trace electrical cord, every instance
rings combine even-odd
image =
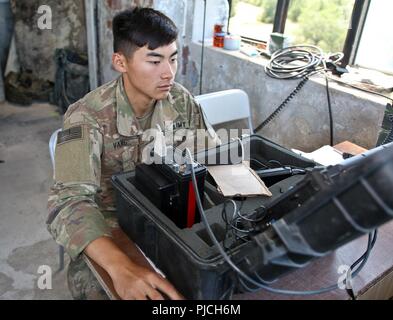
[[[228,232],[230,227],[237,239],[242,239],[256,230],[256,224],[262,221],[265,217],[265,214],[258,218],[250,218],[254,215],[257,216],[265,210],[256,210],[247,216],[241,213],[241,209],[243,205],[244,201],[242,201],[240,206],[238,209],[236,202],[233,200],[228,200],[224,203],[221,215],[223,220],[226,224],[226,236]],[[229,222],[227,215],[226,207],[228,203],[231,203],[233,207],[232,219]],[[242,222],[246,224],[252,224],[248,229],[243,228],[239,228],[239,223],[243,226]],[[237,233],[243,234],[240,237]]]
[[[270,168],[270,167],[264,164],[260,161],[258,159],[252,158],[251,157],[250,161],[255,163],[259,165],[260,166],[264,167],[265,168]]]
[[[245,238],[249,238],[249,234],[255,230],[255,228],[249,228],[248,230],[239,228],[239,225],[242,220],[248,223],[255,223],[260,221],[256,219],[250,219],[242,215],[240,211],[244,203],[244,201],[241,202],[239,209],[237,207],[237,203],[233,200],[228,200],[224,202],[223,207],[221,214],[222,220],[226,223],[226,228],[224,238],[223,245],[226,250],[230,250],[226,246],[225,242],[227,237],[230,230],[237,242],[239,240],[246,241]],[[228,203],[232,203],[234,209],[233,211],[232,218],[229,222],[227,215],[228,215],[226,209]]]
[[[328,105],[329,119],[330,137],[330,146],[333,146],[334,144],[333,127],[334,125],[333,120],[333,116],[331,102],[331,98],[329,86],[329,81],[326,70],[325,73],[326,89]]]
[[[331,80],[336,82],[364,92],[372,94],[377,96],[382,97],[386,99],[391,101],[393,104],[393,98],[377,92],[365,89],[338,79],[334,77],[329,77],[327,73],[325,73],[326,77]],[[392,124],[392,128],[390,132],[386,138],[385,141],[382,142],[383,145],[388,143],[393,142],[393,126]],[[392,123],[393,124],[393,116],[391,116],[390,120]],[[327,83],[328,85],[328,81],[327,79]]]
[[[201,62],[200,81],[200,85],[199,92],[200,96],[202,94],[203,70],[204,58],[205,40],[206,19],[206,15],[207,5],[206,0],[204,0],[203,22],[202,37],[202,41],[201,58]]]
[[[297,46],[293,46],[276,51],[271,57],[270,61],[265,67],[266,74],[271,77],[277,79],[297,79],[305,77],[323,70],[322,62],[324,58],[324,54],[322,50],[316,46],[304,45]]]
[[[279,161],[277,160],[268,160],[267,162],[270,164],[276,164],[277,166],[277,168],[283,168],[285,167],[290,168],[293,170],[297,170],[304,171],[305,169],[301,167],[294,166],[288,165],[290,164],[284,165]],[[268,166],[257,159],[253,158],[251,158],[250,161],[253,162],[257,163],[258,165],[263,167],[267,169],[271,169],[273,168],[272,166]]]
[[[196,196],[197,205],[199,210],[201,214],[201,218],[211,239],[216,246],[220,253],[224,259],[231,267],[234,270],[243,277],[255,284],[258,285],[258,282],[254,281],[253,279],[249,277],[241,270],[235,265],[225,251],[219,243],[212,230],[209,224],[200,199],[199,192],[197,185],[194,167],[193,166],[193,160],[192,155],[189,149],[185,149],[189,157],[190,164],[192,175],[192,180],[194,189]]]
[[[262,283],[254,286],[257,288],[251,288],[246,284],[242,278],[238,278],[240,283],[248,292],[256,292],[263,289],[276,294],[291,295],[298,295],[303,296],[316,295],[325,293],[339,289],[339,283],[322,289],[307,291],[298,291],[279,289],[274,288],[267,286]],[[377,237],[376,230],[374,233],[369,235],[368,245],[366,253],[361,256],[350,268],[351,273],[353,277],[356,277],[364,267],[368,260],[371,251],[376,241]],[[361,260],[362,264],[353,272],[352,271]],[[262,282],[264,282],[257,273],[253,274]],[[354,298],[353,292],[348,294],[353,298]],[[253,284],[254,280],[253,278],[253,282],[249,281]],[[344,285],[346,283],[344,279]]]
[[[306,75],[299,83],[293,91],[280,105],[271,115],[258,126],[256,128],[253,132],[257,132],[259,131],[265,127],[278,116],[278,115],[289,103],[301,90],[309,80],[309,77]]]
[[[262,283],[264,281],[259,281],[249,276],[244,272],[234,263],[220,244],[214,234],[210,226],[202,205],[197,184],[195,172],[193,165],[194,161],[190,151],[187,147],[185,150],[188,156],[188,159],[191,171],[192,182],[196,196],[197,206],[200,212],[202,220],[211,239],[221,255],[233,270],[238,274],[238,278],[243,287],[252,292],[262,289],[277,294],[306,296],[320,294],[335,290],[338,288],[338,284],[318,290],[308,291],[296,291],[273,288]],[[369,239],[366,253],[361,256],[351,267],[351,269],[356,267],[356,265],[362,261],[361,265],[353,272],[354,277],[358,275],[365,265],[369,257],[371,251],[377,239],[377,230],[369,234]],[[255,286],[257,288],[255,289],[250,288],[244,281],[244,280]],[[260,278],[258,274],[255,275]]]
[[[242,156],[242,161],[246,160],[245,159],[245,154],[244,147],[242,141],[238,136],[235,140],[237,140],[239,143],[241,148]]]
[[[272,56],[269,62],[265,67],[265,71],[268,76],[277,79],[285,80],[302,79],[293,91],[279,106],[263,123],[256,127],[255,132],[259,131],[265,127],[277,117],[278,115],[301,90],[309,80],[310,76],[320,72],[324,72],[326,81],[326,85],[329,115],[330,135],[330,145],[333,146],[334,142],[333,127],[333,121],[330,92],[329,87],[327,72],[329,69],[326,65],[334,66],[343,59],[344,55],[341,53],[337,53],[326,56],[321,49],[315,46],[307,45],[300,45],[286,48],[276,51]]]

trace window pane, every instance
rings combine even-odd
[[[273,30],[273,23],[277,4],[277,0],[232,0],[231,16],[229,26],[229,31],[234,34],[238,34],[247,37],[259,40],[267,41],[269,38]]]
[[[372,1],[370,6],[360,44],[356,60],[355,63],[361,66],[391,73],[393,73],[393,38],[390,32],[393,28],[393,24],[391,16],[393,9],[393,1],[389,0],[380,0],[378,1]]]
[[[291,44],[306,44],[315,45],[321,48],[326,52],[341,52],[343,49],[350,22],[355,0],[291,0],[289,8],[285,32],[290,38]]]

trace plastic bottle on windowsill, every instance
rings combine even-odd
[[[214,34],[213,45],[214,47],[223,48],[224,46],[224,39],[226,34],[224,33],[216,33]]]
[[[226,50],[235,51],[240,49],[241,43],[241,38],[239,35],[235,35],[229,34],[225,36],[224,43],[224,49]]]

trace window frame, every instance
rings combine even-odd
[[[348,29],[343,49],[344,57],[341,62],[341,66],[354,65],[359,47],[367,16],[370,6],[372,0],[355,0],[353,10],[352,9],[351,25]],[[284,33],[290,4],[291,0],[277,0],[275,15],[272,32]],[[263,43],[267,44],[267,40],[263,41],[256,39],[244,37],[241,34],[242,40],[243,38],[248,42]],[[232,0],[228,0],[229,8],[228,22],[227,24],[229,32],[229,24],[232,7]]]
[[[351,24],[351,28],[348,29],[347,36],[345,41],[343,50],[344,56],[343,60],[341,62],[341,66],[353,65],[355,64],[356,56],[359,48],[360,42],[362,36],[366,21],[367,15],[369,11],[371,0],[355,0],[354,7],[352,13]]]

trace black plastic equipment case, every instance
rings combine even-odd
[[[309,169],[306,175],[288,177],[276,183],[269,188],[273,195],[271,198],[263,197],[249,198],[242,203],[242,212],[251,212],[257,209],[265,209],[266,219],[259,224],[259,231],[250,235],[247,241],[240,241],[226,232],[226,225],[222,218],[222,211],[225,200],[217,193],[212,185],[206,184],[205,191],[213,201],[215,205],[209,207],[205,204],[208,221],[217,239],[223,244],[225,237],[225,247],[230,249],[227,253],[237,266],[251,277],[257,273],[261,281],[272,283],[285,273],[304,267],[312,260],[322,256],[363,234],[370,232],[382,224],[393,218],[391,192],[393,185],[393,145],[376,149],[363,156],[351,158],[341,165],[327,168],[315,167],[315,163],[301,157],[257,135],[243,139],[245,154],[250,156],[248,160],[263,167],[273,162]],[[166,275],[178,290],[188,299],[229,299],[237,285],[237,275],[225,261],[212,242],[203,223],[196,224],[190,229],[180,229],[161,212],[143,195],[133,185],[134,171],[113,176],[113,183],[117,192],[118,217],[120,225],[128,235]],[[229,153],[231,149],[241,150],[237,141],[197,155],[196,159],[203,163],[203,158],[216,156]],[[254,165],[255,169],[262,168]]]
[[[141,164],[136,167],[135,174],[135,180],[134,184],[137,189],[147,196],[148,199],[180,228],[190,227],[194,224],[200,222],[200,213],[196,205],[196,199],[192,184],[191,169],[180,171],[180,167],[176,170],[172,165],[158,164]],[[203,201],[204,191],[204,182],[207,171],[206,166],[198,165],[194,169],[201,201]]]

